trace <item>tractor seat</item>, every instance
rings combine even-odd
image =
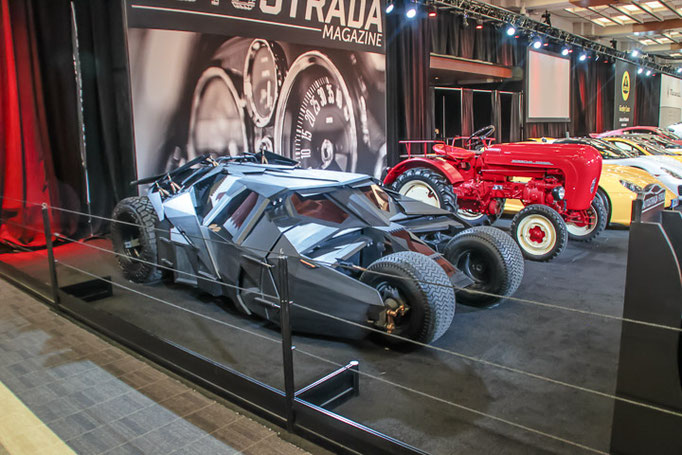
[[[445,154],[457,159],[467,160],[475,158],[476,152],[464,149],[459,147],[448,145],[444,143],[434,144],[433,149],[435,153]]]

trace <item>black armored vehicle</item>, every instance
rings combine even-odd
[[[356,338],[368,335],[365,329],[319,314],[323,313],[426,343],[435,342],[450,326],[455,310],[455,295],[460,303],[489,306],[514,293],[523,277],[523,259],[519,248],[507,233],[491,227],[472,227],[451,213],[381,188],[373,178],[359,174],[298,168],[295,162],[267,152],[250,156],[217,158],[199,157],[166,174],[137,181],[150,186],[146,196],[123,199],[113,211],[112,239],[125,278],[139,283],[161,279],[163,271],[174,281],[187,283],[216,296],[227,296],[243,313],[254,314],[278,324],[280,315],[276,279],[281,256],[286,259],[293,331]]]

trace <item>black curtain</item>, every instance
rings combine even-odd
[[[635,88],[636,92],[634,124],[642,126],[658,126],[659,119],[660,99],[660,92],[661,80],[660,76],[650,77],[642,77],[638,75],[635,78]]]
[[[515,66],[518,61],[518,41],[512,37],[507,36],[504,30],[489,23],[483,23],[481,29],[476,28],[477,22],[472,19],[465,19],[460,15],[443,11],[435,20],[431,19],[431,44],[434,53],[484,61],[506,66]]]
[[[510,127],[509,142],[515,142],[522,140],[521,124],[522,126],[521,100],[521,94],[517,92],[512,94],[511,108],[510,123]]]
[[[74,51],[75,46],[71,4],[70,0],[21,0],[31,7],[42,86],[40,99],[45,111],[44,125],[48,133],[51,156],[58,185],[59,207],[88,213],[88,197],[93,215],[108,217],[114,205],[118,200],[136,192],[128,184],[134,177],[133,140],[123,22],[123,2],[100,0],[74,0],[78,53],[82,78],[82,93],[79,89],[75,74]],[[87,225],[88,219],[74,217],[62,212],[62,232],[70,232],[74,235],[104,232],[108,224],[92,218],[92,225]],[[81,134],[84,130],[87,168],[87,178],[81,155]],[[82,96],[82,125],[79,118],[79,95]]]
[[[492,118],[492,124],[495,128],[495,133],[494,137],[498,143],[502,141],[502,102],[500,92],[496,90],[491,92]]]
[[[613,64],[592,61],[582,62],[574,57],[572,63],[571,85],[572,95],[572,135],[583,136],[593,133],[606,131],[612,128],[614,112],[614,82],[615,68]]]
[[[87,168],[93,214],[108,217],[117,201],[136,192],[128,183],[135,179],[131,103],[127,69],[127,57],[125,47],[125,31],[123,19],[123,2],[103,0],[75,0],[75,8],[78,30],[79,50],[82,72],[83,111],[86,140]]]
[[[386,16],[386,27],[387,93],[387,164],[391,166],[398,162],[400,153],[398,141],[408,139],[417,139],[430,138],[434,135],[433,116],[429,83],[430,51],[431,36],[429,29],[429,20],[424,14],[408,21],[403,13],[404,1],[398,1],[394,13]]]
[[[474,131],[474,99],[473,95],[474,93],[472,89],[462,89],[461,104],[461,136],[470,136]]]

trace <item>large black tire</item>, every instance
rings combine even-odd
[[[117,221],[112,223],[111,232],[114,249],[120,266],[126,279],[139,283],[143,283],[158,280],[162,275],[160,270],[155,266],[157,259],[156,227],[159,220],[155,211],[150,201],[146,196],[125,198],[118,203],[114,209],[112,218]]]
[[[372,263],[359,279],[378,290],[388,307],[396,301],[395,291],[409,309],[404,316],[397,316],[395,320],[395,328],[392,333],[401,337],[425,343],[431,343],[443,335],[451,325],[455,310],[455,294],[447,274],[435,261],[425,255],[410,251],[405,251],[385,256]]]
[[[526,259],[537,261],[550,261],[560,254],[566,246],[568,239],[568,234],[565,222],[555,210],[547,206],[535,204],[526,207],[514,216],[511,225],[511,231],[512,237],[519,246]]]
[[[415,185],[420,185],[429,191],[428,199],[417,199],[428,204],[453,212],[457,212],[457,207],[456,196],[454,195],[452,186],[443,175],[431,169],[420,167],[409,169],[403,173],[392,183],[391,188],[396,191],[404,195],[411,190],[409,188]]]
[[[449,241],[444,251],[445,258],[475,282],[465,289],[456,291],[456,298],[458,303],[476,306],[484,306],[488,307],[499,303],[506,297],[513,295],[521,283],[524,273],[524,259],[520,248],[508,234],[496,228],[485,226],[480,226],[467,229],[459,233]]]
[[[570,223],[566,223],[570,241],[590,242],[599,236],[604,230],[607,224],[608,213],[602,199],[599,195],[596,195],[592,202],[589,212],[590,218],[594,217],[594,222],[588,226],[582,228]]]

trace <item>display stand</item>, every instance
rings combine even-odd
[[[682,452],[682,418],[674,413],[682,413],[682,333],[668,328],[680,328],[682,313],[682,278],[680,266],[682,259],[682,212],[662,210],[664,192],[650,186],[633,203],[633,217],[630,233],[623,318],[640,321],[651,325],[623,321],[616,395],[643,404],[638,405],[619,400],[615,400],[610,452],[618,454],[645,454],[650,453],[678,455]]]

